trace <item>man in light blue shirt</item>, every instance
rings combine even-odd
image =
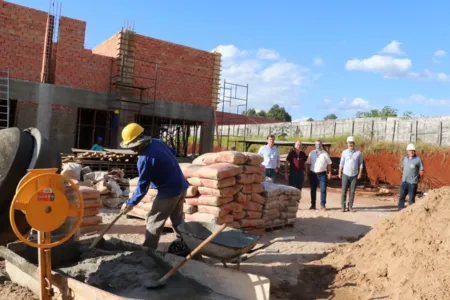
[[[341,155],[339,171],[339,177],[342,181],[341,202],[341,208],[342,212],[346,212],[347,198],[347,190],[350,188],[348,206],[348,211],[353,211],[353,207],[354,199],[356,188],[357,180],[361,179],[362,175],[363,167],[363,158],[361,152],[355,148],[355,141],[353,136],[348,136],[347,141],[348,149],[344,150]]]
[[[275,141],[275,136],[270,134],[267,138],[268,144],[260,148],[258,152],[259,155],[263,156],[264,160],[262,164],[265,168],[265,172],[266,176],[271,178],[273,182],[280,167],[280,154],[278,148],[274,145]]]
[[[415,198],[417,191],[417,187],[420,179],[424,174],[424,168],[423,163],[419,156],[416,155],[416,149],[414,144],[408,144],[407,149],[408,155],[403,159],[401,167],[403,172],[402,177],[402,181],[400,189],[400,194],[398,206],[399,211],[405,207],[405,202],[407,193],[409,197],[409,205],[415,204]]]

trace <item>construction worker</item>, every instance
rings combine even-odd
[[[400,194],[398,206],[398,209],[401,210],[405,207],[405,200],[407,193],[409,197],[409,205],[415,204],[415,198],[417,191],[418,182],[424,174],[424,168],[423,163],[419,156],[416,155],[416,148],[414,144],[407,145],[407,150],[408,154],[402,161],[401,168],[402,166],[402,181],[400,189]]]
[[[316,207],[316,195],[317,187],[319,186],[321,194],[321,210],[326,210],[327,184],[328,180],[331,179],[331,168],[332,162],[328,152],[324,150],[323,146],[322,141],[318,140],[315,143],[316,150],[311,151],[306,162],[306,168],[308,176],[304,179],[310,181],[311,205],[310,209],[315,211]]]
[[[122,136],[123,142],[119,145],[123,148],[131,149],[138,153],[139,158],[137,165],[139,174],[139,178],[137,188],[129,200],[122,205],[121,212],[125,214],[132,210],[134,206],[138,204],[146,194],[151,184],[158,190],[157,195],[152,204],[152,207],[147,219],[145,239],[144,246],[151,248],[156,249],[166,220],[170,217],[175,232],[179,235],[177,227],[183,222],[183,205],[188,184],[180,168],[175,155],[175,151],[169,147],[159,139],[154,139],[144,134],[144,128],[134,122],[126,126],[122,132]]]
[[[289,152],[286,160],[285,175],[285,179],[288,180],[288,185],[295,187],[301,191],[304,181],[304,175],[305,167],[307,156],[303,150],[302,152],[302,144],[300,141],[296,141],[294,145],[294,149]],[[287,165],[289,162],[289,176],[286,170],[288,170]]]
[[[97,139],[97,143],[92,146],[91,149],[91,150],[96,151],[104,151],[105,146],[104,148],[103,143],[103,139],[102,137],[98,137]]]
[[[348,211],[353,211],[353,207],[356,188],[357,180],[361,179],[362,175],[363,167],[363,158],[361,152],[355,148],[355,141],[353,136],[349,136],[347,139],[347,144],[348,148],[343,151],[341,156],[339,170],[339,177],[342,181],[341,202],[341,211],[344,212],[347,210],[347,190],[350,188],[348,204]]]
[[[259,155],[263,156],[264,160],[262,164],[265,168],[265,175],[270,178],[274,183],[277,172],[278,173],[280,166],[280,154],[278,149],[275,145],[275,136],[270,134],[267,138],[267,145],[261,147],[258,152]]]

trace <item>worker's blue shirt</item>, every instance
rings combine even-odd
[[[150,185],[158,190],[157,198],[165,199],[175,197],[187,190],[188,184],[180,168],[177,160],[175,151],[159,139],[152,139],[152,143],[148,145],[144,151],[139,157],[137,165],[139,174],[139,178],[137,188],[128,202],[129,205],[137,205],[147,193]]]

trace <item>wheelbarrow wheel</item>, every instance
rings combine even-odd
[[[190,254],[191,250],[182,239],[179,238],[175,240],[170,244],[167,252],[171,254],[178,255],[176,256],[186,257]],[[192,259],[197,260],[201,260],[202,258],[200,254],[196,254]]]

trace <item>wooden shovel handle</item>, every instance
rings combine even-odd
[[[180,268],[188,261],[199,251],[205,246],[219,234],[225,229],[227,225],[223,224],[222,226],[218,228],[215,232],[206,239],[191,252],[184,260],[172,269],[164,276],[160,279],[159,278],[158,282],[164,282],[170,277]]]

